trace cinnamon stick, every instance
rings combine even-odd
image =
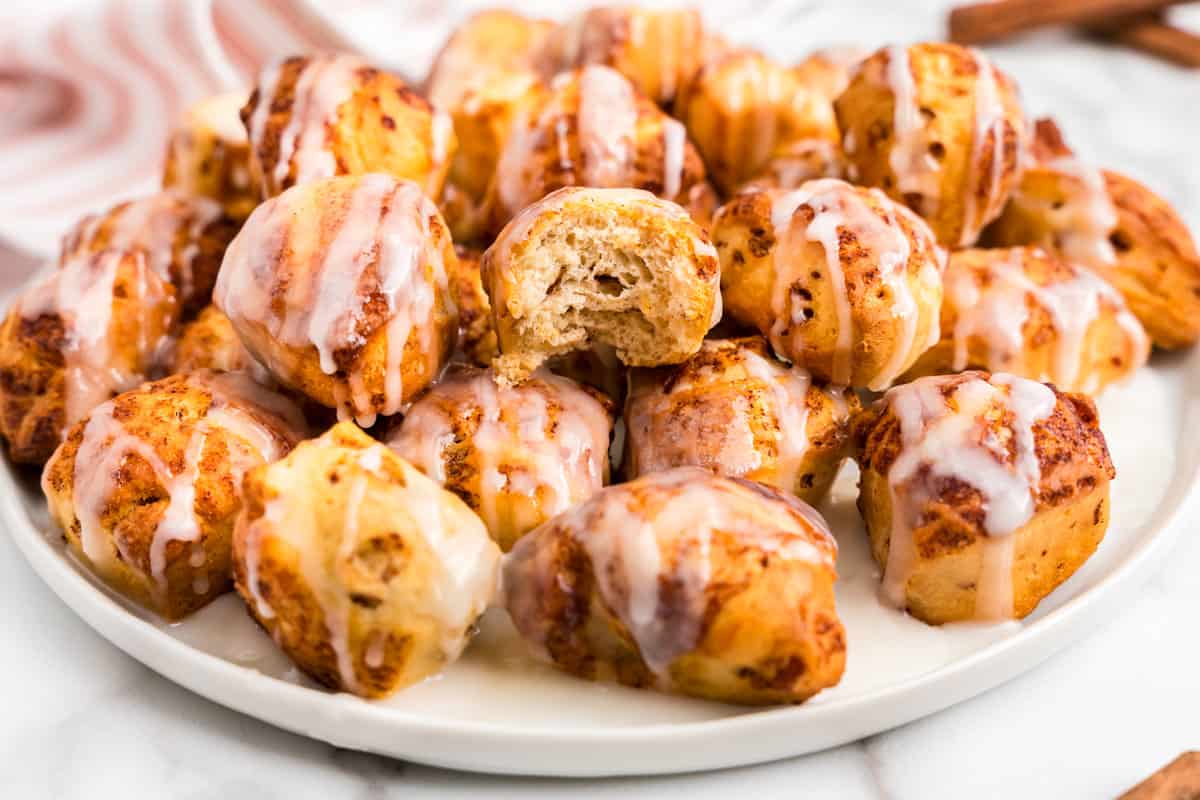
[[[1200,752],[1193,751],[1185,753],[1121,796],[1118,800],[1178,800],[1200,796]]]
[[[1163,59],[1181,66],[1193,68],[1200,67],[1200,35],[1171,25],[1154,13],[1120,20],[1115,24],[1105,24],[1096,28],[1095,32],[1106,39]]]
[[[1180,0],[995,0],[960,7],[951,11],[948,22],[950,40],[962,44],[975,44],[993,41],[1021,32],[1051,25],[1078,25],[1101,22],[1114,18],[1156,11],[1185,1]]]

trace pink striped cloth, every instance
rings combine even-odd
[[[381,0],[106,0],[74,7],[60,18],[16,25],[5,23],[0,43],[0,237],[6,245],[45,257],[56,249],[59,235],[81,215],[127,197],[153,191],[158,184],[167,134],[187,106],[207,96],[244,87],[265,63],[288,54],[308,51],[370,49],[356,32],[370,27],[376,43],[390,39],[394,51],[409,56],[386,64],[419,76],[434,43],[440,42],[449,23],[438,2],[391,3]]]

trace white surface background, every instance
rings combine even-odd
[[[619,796],[909,798],[1018,797],[1113,797],[1186,749],[1200,748],[1200,647],[1194,618],[1200,606],[1200,546],[1189,528],[1166,569],[1147,585],[1136,602],[1091,637],[1017,681],[926,720],[826,753],[763,766],[683,777],[573,782],[462,775],[339,750],[283,732],[203,701],[156,676],[93,634],[39,582],[7,537],[0,537],[0,687],[0,798],[214,797],[233,798],[417,798],[438,796],[606,798]],[[1193,151],[1200,121],[1200,77],[1132,54],[1056,35],[1039,35],[988,52],[1020,82],[1031,115],[1053,113],[1082,154],[1145,181],[1175,203],[1194,228],[1200,220],[1200,171]],[[794,61],[814,45],[855,41],[870,45],[939,36],[945,2],[797,2],[766,3],[767,10],[745,11],[740,3],[711,4],[718,27],[735,29],[737,41],[761,41],[775,57]],[[31,266],[10,254],[0,256],[0,276],[22,275]],[[19,2],[0,10],[0,17],[50,5]],[[466,7],[451,3],[450,16],[462,16]],[[409,51],[402,60],[412,64],[424,54]],[[562,12],[564,3],[536,3]]]

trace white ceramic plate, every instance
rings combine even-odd
[[[32,566],[63,600],[103,636],[162,675],[214,701],[289,730],[334,744],[447,767],[490,772],[575,776],[664,773],[743,765],[811,752],[869,735],[945,708],[1010,679],[1100,625],[1136,591],[1165,555],[1181,527],[1177,518],[1200,468],[1200,353],[1158,357],[1127,385],[1109,390],[1100,403],[1101,419],[1120,476],[1113,486],[1112,525],[1097,554],[1023,623],[928,627],[876,602],[877,575],[854,504],[856,476],[852,465],[844,471],[824,511],[840,542],[838,607],[847,628],[849,659],[843,683],[800,707],[755,710],[585,682],[530,661],[502,611],[491,610],[464,658],[441,675],[381,703],[323,691],[302,678],[247,616],[237,596],[228,595],[179,625],[167,626],[109,593],[71,557],[48,519],[35,479],[7,466],[0,473],[0,515]]]

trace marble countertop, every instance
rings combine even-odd
[[[730,797],[752,791],[757,797],[877,798],[893,800],[976,797],[1094,798],[1115,796],[1185,750],[1200,747],[1200,684],[1197,679],[1200,645],[1194,618],[1200,606],[1200,542],[1187,531],[1163,571],[1148,582],[1133,604],[1083,641],[1015,681],[939,714],[875,737],[815,755],[755,767],[676,777],[574,781],[466,775],[346,751],[284,732],[207,702],[157,676],[94,634],[39,581],[7,536],[0,536],[0,602],[7,612],[0,623],[0,694],[5,712],[0,723],[0,798],[206,797],[305,798],[540,797]],[[1194,229],[1200,230],[1200,163],[1193,154],[1200,123],[1200,78],[1140,56],[1057,35],[1040,35],[988,51],[1019,81],[1030,114],[1053,114],[1082,155],[1143,180],[1174,202]],[[792,59],[818,44],[844,42],[851,36],[868,45],[939,36],[945,2],[795,2],[766,4],[787,19],[789,37],[777,28],[770,38],[772,55]],[[0,276],[10,284],[31,268],[19,256],[0,252]],[[770,19],[754,17],[737,38],[752,40],[755,25],[770,31]],[[1195,528],[1189,514],[1180,523]]]

